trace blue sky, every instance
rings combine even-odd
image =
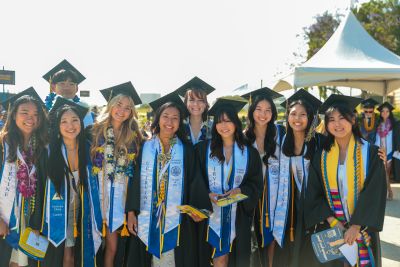
[[[229,94],[232,90],[246,83],[251,87],[258,87],[262,78],[266,86],[273,80],[276,73],[289,71],[286,65],[294,61],[293,52],[305,51],[304,43],[298,35],[302,33],[302,28],[313,23],[313,17],[327,10],[333,12],[337,9],[342,13],[350,4],[350,0],[320,0],[260,1],[210,0],[194,1],[190,0],[148,1],[51,1],[40,0],[36,1],[3,1],[1,11],[0,67],[16,71],[16,86],[5,86],[11,92],[18,92],[33,85],[43,97],[48,93],[48,84],[40,77],[65,57],[88,78],[81,84],[80,89],[91,91],[91,98],[84,100],[90,103],[105,103],[97,90],[131,80],[138,92],[159,93],[164,94],[175,89],[194,76],[198,76],[217,88],[213,97]]]

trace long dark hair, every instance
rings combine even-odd
[[[249,123],[247,128],[245,131],[245,135],[250,143],[252,144],[256,141],[256,136],[254,131],[255,127],[255,122],[253,114],[259,102],[266,100],[270,104],[271,108],[272,115],[271,119],[267,124],[267,130],[264,137],[264,148],[265,154],[262,159],[264,164],[268,166],[268,160],[271,156],[275,158],[275,154],[276,146],[277,145],[276,140],[277,130],[275,124],[274,124],[277,118],[277,110],[275,105],[270,97],[266,96],[258,96],[254,100],[249,107],[248,112],[248,119]]]
[[[210,146],[211,154],[210,152],[211,157],[216,157],[219,161],[221,163],[225,161],[223,150],[223,142],[221,137],[216,128],[216,124],[221,122],[225,114],[229,119],[235,126],[234,140],[237,144],[241,150],[244,150],[244,146],[246,145],[245,137],[242,131],[242,125],[240,120],[237,114],[237,112],[233,107],[229,106],[223,106],[217,110],[214,119],[211,132],[212,137]]]
[[[354,112],[353,114],[353,110],[349,109],[346,105],[342,104],[336,104],[327,109],[325,113],[324,120],[325,126],[325,130],[327,134],[327,137],[323,145],[323,149],[326,151],[330,151],[331,148],[334,143],[335,138],[328,130],[329,117],[331,116],[334,111],[336,111],[340,113],[348,122],[352,124],[352,132],[357,142],[363,143],[362,139],[362,135],[360,130]]]
[[[393,112],[389,109],[391,108],[389,108],[388,107],[389,115],[388,119],[390,120],[392,127],[392,129],[395,125],[396,121],[394,117]],[[383,121],[383,119],[381,115],[381,111],[380,114],[378,122],[378,127]],[[383,106],[382,110],[384,108]]]
[[[303,99],[292,101],[287,108],[286,113],[286,122],[287,127],[285,140],[282,146],[282,151],[286,156],[291,157],[297,156],[294,151],[295,147],[293,130],[288,123],[288,119],[290,111],[295,105],[300,105],[304,107],[306,111],[308,120],[305,132],[306,136],[311,127],[314,117],[314,110],[312,106],[308,102]],[[305,156],[306,159],[311,159],[314,152],[315,152],[317,144],[315,138],[310,138],[312,139],[308,142],[305,141],[302,148],[301,155],[303,155],[305,147],[307,146],[307,150]]]
[[[175,108],[178,110],[179,114],[179,127],[176,133],[177,137],[183,142],[186,143],[187,141],[183,120],[185,116],[185,113],[179,105],[174,102],[167,102],[157,109],[154,119],[153,123],[151,125],[151,130],[153,135],[159,134],[160,132],[160,128],[159,124],[161,115],[165,109],[169,108]]]
[[[50,151],[48,169],[48,174],[58,193],[62,192],[61,191],[62,185],[66,175],[69,175],[69,168],[66,162],[62,153],[63,138],[60,132],[60,124],[62,116],[65,112],[70,111],[74,112],[79,117],[78,112],[76,108],[68,105],[64,105],[57,110],[55,116],[54,124],[52,126],[53,129],[50,141]],[[78,156],[79,164],[78,166],[79,180],[85,189],[87,189],[87,173],[86,169],[87,165],[86,142],[84,130],[84,126],[82,118],[80,118],[81,130],[77,137],[78,149]]]
[[[9,147],[7,162],[15,162],[17,158],[17,150],[18,146],[22,148],[24,145],[24,138],[22,133],[16,124],[16,114],[20,105],[27,103],[32,103],[36,106],[38,114],[38,127],[33,132],[31,138],[33,142],[33,160],[34,164],[37,164],[40,157],[46,151],[45,147],[48,141],[48,123],[46,114],[42,106],[38,100],[28,95],[24,95],[16,100],[13,104],[9,113],[4,127],[1,132],[1,141],[7,143]]]

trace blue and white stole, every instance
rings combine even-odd
[[[379,147],[384,147],[386,151],[387,159],[388,161],[392,160],[393,156],[393,130],[390,130],[386,136],[386,137],[383,138],[385,143],[383,144],[380,142],[383,141],[379,135],[378,131],[376,132],[376,136],[375,145]]]
[[[233,148],[231,168],[229,173],[224,173],[224,162],[220,163],[218,159],[211,156],[210,144],[208,144],[207,151],[207,166],[209,187],[210,191],[214,193],[223,194],[230,190],[237,188],[240,186],[247,171],[249,156],[248,149],[245,145],[243,152],[239,146],[235,143]],[[237,203],[235,203],[225,207],[219,207],[213,203],[213,212],[208,221],[208,227],[207,240],[214,249],[213,257],[216,257],[224,255],[230,252],[232,244],[236,236],[236,217]]]
[[[198,142],[207,140],[211,138],[210,135],[210,130],[208,126],[207,127],[207,122],[203,122],[201,129],[196,140],[192,130],[189,119],[185,122],[186,130],[186,131],[188,134],[187,139],[194,145],[198,143]]]
[[[281,150],[280,161],[280,172],[279,177],[278,196],[276,204],[274,221],[273,228],[273,235],[278,244],[282,247],[286,230],[289,208],[289,198],[291,190],[296,190],[296,188],[291,188],[291,174],[292,162],[291,157],[287,157]],[[302,188],[306,189],[306,187],[302,184],[306,185],[307,183],[310,161],[304,158],[304,153],[305,155],[308,147],[305,147],[303,155],[298,157],[301,157],[302,165],[302,170],[303,178],[297,177],[297,173],[294,173],[294,176],[298,190],[301,192]],[[282,144],[284,144],[286,136],[286,134],[282,140]]]
[[[275,158],[271,156],[268,160],[268,169],[262,161],[263,169],[263,193],[262,197],[259,201],[260,223],[260,227],[259,231],[261,235],[262,239],[261,247],[268,245],[273,239],[272,232],[274,219],[274,215],[278,193],[279,178],[280,164],[280,135],[278,126],[274,126],[276,127],[276,141]],[[253,145],[257,149],[257,144],[255,141]]]
[[[158,155],[162,153],[162,145],[157,135],[156,136],[145,142],[143,146],[140,179],[140,188],[141,192],[140,207],[140,212],[138,218],[138,236],[146,246],[149,253],[159,258],[162,253],[172,250],[179,245],[179,237],[180,231],[181,215],[176,206],[182,205],[184,193],[184,146],[180,139],[176,138],[177,142],[170,149],[171,159],[161,168],[158,161]],[[168,177],[165,190],[165,207],[165,212],[160,211],[161,206],[157,207],[158,200],[159,184],[162,178],[165,173],[168,173]]]
[[[0,177],[0,217],[8,226],[10,230],[10,234],[6,237],[6,241],[14,248],[17,248],[19,239],[20,223],[23,218],[24,210],[23,203],[23,199],[22,195],[18,192],[17,183],[18,185],[17,176],[18,167],[17,165],[17,161],[11,163],[7,161],[9,147],[5,141],[3,144],[3,164]],[[22,164],[26,164],[20,151],[17,147],[17,157]],[[29,174],[32,175],[36,170],[34,164]]]

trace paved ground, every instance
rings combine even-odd
[[[400,184],[393,184],[392,187],[394,191],[394,201],[388,201],[386,207],[384,226],[383,231],[380,235],[382,248],[382,252],[383,260],[382,258],[383,267],[400,267]]]

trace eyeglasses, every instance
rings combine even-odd
[[[373,111],[364,111],[364,113],[371,114],[369,113],[373,113]]]

